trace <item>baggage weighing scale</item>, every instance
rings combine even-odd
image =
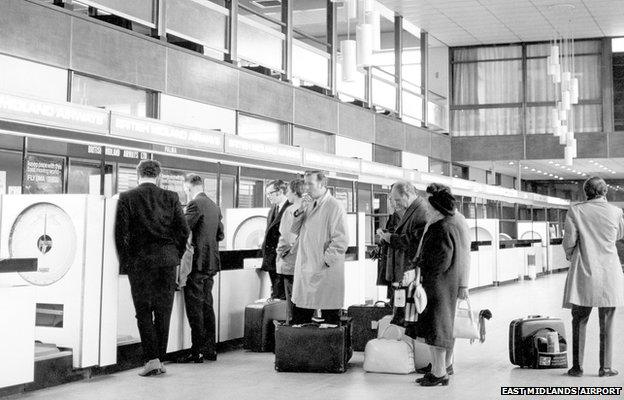
[[[98,365],[100,356],[100,305],[102,266],[102,243],[104,200],[99,196],[77,195],[12,195],[3,197],[1,209],[0,234],[0,258],[37,258],[38,270],[34,272],[22,272],[0,275],[0,284],[7,286],[27,285],[33,289],[36,312],[35,340],[71,350],[74,368],[83,368]]]

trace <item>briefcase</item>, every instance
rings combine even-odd
[[[364,351],[366,345],[369,341],[378,337],[378,321],[385,316],[392,314],[393,308],[385,302],[380,301],[372,305],[354,305],[349,307],[347,311],[348,316],[352,319],[352,341],[354,351]]]
[[[351,321],[348,317],[342,319],[339,326],[331,327],[326,327],[322,324],[313,323],[300,325],[289,325],[277,323],[275,333],[275,369],[280,372],[305,372],[328,373],[342,373],[346,371],[353,352],[351,342]]]
[[[287,302],[283,300],[272,300],[270,301],[263,301],[250,304],[245,308],[244,321],[244,348],[256,352],[272,352],[274,349],[274,335],[275,329],[273,320],[283,321],[287,319]]]

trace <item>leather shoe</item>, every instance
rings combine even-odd
[[[203,363],[204,358],[201,353],[197,354],[198,353],[189,353],[189,354],[176,360],[177,363]]]
[[[583,375],[583,371],[581,367],[579,366],[574,366],[569,370],[568,370],[567,374],[574,377],[580,377]]]
[[[426,367],[420,368],[416,370],[417,373],[422,374],[426,374],[431,372],[432,368],[432,364],[430,362]],[[453,375],[454,373],[453,365],[449,365],[446,370],[448,375]]]
[[[419,382],[418,383],[422,386],[435,386],[439,385],[446,386],[449,384],[449,378],[448,374],[445,374],[445,375],[441,377],[437,377],[432,374],[428,374]]]
[[[599,371],[599,377],[609,377],[618,375],[619,373],[618,371],[611,368],[600,368]]]

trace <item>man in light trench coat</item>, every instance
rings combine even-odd
[[[616,307],[624,305],[624,276],[617,252],[615,242],[624,237],[624,219],[622,209],[608,204],[606,199],[607,185],[601,177],[591,177],[583,184],[587,201],[571,206],[566,218],[563,245],[567,258],[571,263],[565,286],[563,307],[572,309],[573,366],[567,373],[572,376],[582,376],[583,372],[582,365],[583,361],[586,327],[592,308],[597,306],[599,310],[600,338],[600,363],[599,376],[613,376],[619,373],[611,367],[612,354],[613,322]]]
[[[307,171],[305,175],[305,185],[302,205],[294,214],[292,231],[299,235],[297,255],[295,266],[292,300],[293,304],[292,324],[298,324],[310,322],[316,310],[320,309],[322,318],[328,323],[340,323],[340,310],[343,306],[345,288],[344,265],[348,241],[346,212],[341,205],[327,190],[327,179],[322,171]]]

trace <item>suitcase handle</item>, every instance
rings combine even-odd
[[[376,307],[386,307],[388,304],[384,301],[380,300],[376,302],[375,302],[373,306]],[[381,306],[378,305],[381,304]]]
[[[543,316],[541,315],[529,315],[526,317],[530,319],[537,318],[543,318]]]

